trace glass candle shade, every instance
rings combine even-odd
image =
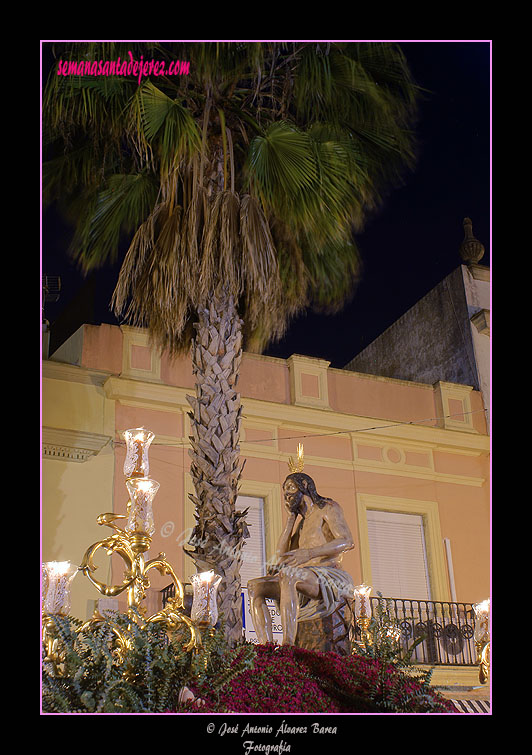
[[[372,613],[371,610],[370,595],[372,588],[364,584],[354,587],[355,613],[355,618],[364,617],[371,618]]]
[[[191,577],[191,581],[193,586],[193,601],[191,611],[191,619],[195,624],[214,626],[218,620],[217,597],[217,588],[222,578],[212,571],[196,574]]]
[[[129,509],[129,517],[125,529],[129,533],[138,532],[145,533],[151,537],[155,533],[155,528],[152,504],[155,496],[160,486],[158,482],[149,478],[135,478],[126,480],[126,486],[129,492],[131,505]]]
[[[475,620],[474,638],[476,642],[489,642],[489,624],[490,600],[488,599],[473,605],[476,621]]]
[[[43,564],[43,612],[50,615],[55,614],[68,615],[70,609],[71,603],[70,589],[72,580],[76,575],[78,571],[78,567],[67,561],[61,562],[52,561]]]
[[[124,431],[123,435],[126,442],[126,457],[123,470],[126,479],[138,477],[148,477],[149,473],[149,466],[148,453],[149,447],[155,436],[152,432],[141,427]]]

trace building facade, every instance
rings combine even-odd
[[[489,443],[482,393],[470,385],[438,380],[433,385],[330,368],[328,361],[295,355],[286,360],[244,353],[239,383],[243,407],[241,454],[246,459],[238,505],[248,508],[251,536],[245,550],[242,581],[262,574],[275,549],[285,517],[281,488],[298,443],[304,443],[305,471],[314,478],[318,492],[339,502],[355,540],[355,549],[345,555],[343,565],[357,585],[364,582],[388,597],[474,603],[490,596],[490,532]],[[42,560],[68,560],[79,564],[87,548],[111,532],[96,523],[99,513],[125,513],[128,497],[123,474],[125,451],[123,430],[143,426],[156,433],[150,449],[150,476],[161,483],[154,504],[156,528],[149,558],[163,550],[180,578],[186,583],[195,569],[183,550],[194,523],[188,444],[190,433],[187,395],[195,390],[190,360],[185,357],[172,361],[151,348],[146,330],[128,327],[84,325],[42,366]],[[72,585],[72,615],[87,618],[100,594],[81,573]],[[109,563],[102,557],[97,579],[121,583],[123,562]],[[154,609],[169,580],[155,573],[150,583]]]
[[[484,246],[472,236],[471,222],[467,217],[464,221],[465,237],[460,249],[463,262],[370,344],[345,365],[346,370],[424,383],[432,385],[439,381],[469,385],[482,393],[486,410],[490,405],[490,381],[491,367],[490,356],[491,302],[490,268],[476,263],[484,254]]]

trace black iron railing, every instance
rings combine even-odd
[[[162,604],[163,609],[170,598],[175,596],[175,584],[171,584],[161,590]]]
[[[190,615],[193,597],[193,589],[191,583],[183,583],[184,591],[184,608],[186,614]],[[169,599],[175,596],[175,584],[171,584],[161,590],[162,608],[165,607]]]
[[[398,642],[407,650],[411,649],[415,642],[419,639],[412,652],[412,661],[417,664],[473,666],[478,665],[474,637],[475,620],[473,605],[469,603],[371,597],[372,615],[377,618],[379,601],[389,618],[393,620],[400,635]],[[174,585],[170,585],[161,591],[163,608],[175,592]],[[190,609],[192,601],[191,585],[185,583],[185,610]],[[354,635],[357,640],[360,636],[360,632],[355,628]]]
[[[423,664],[476,666],[476,652],[474,640],[475,623],[473,605],[466,603],[371,597],[372,613],[376,618],[379,602],[387,609],[389,617],[395,621],[400,634],[399,643],[406,649],[411,648],[415,641],[420,640],[412,652],[412,660],[416,663]]]

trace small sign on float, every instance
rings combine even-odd
[[[247,641],[255,644],[258,642],[256,633],[250,611],[250,601],[247,587],[242,587],[242,605],[243,627],[243,633]],[[281,644],[283,637],[283,632],[279,610],[275,602],[271,599],[266,599],[266,604],[271,616],[273,636],[276,643]]]

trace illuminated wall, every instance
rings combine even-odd
[[[265,544],[268,558],[272,553],[284,519],[281,486],[299,441],[305,444],[305,472],[314,478],[319,493],[340,502],[357,546],[345,556],[343,564],[356,583],[372,584],[366,513],[368,509],[409,513],[423,516],[433,600],[450,600],[452,592],[444,539],[449,541],[454,577],[454,593],[458,601],[476,602],[490,595],[490,544],[489,445],[481,393],[468,386],[440,381],[432,385],[333,369],[323,360],[294,355],[289,360],[244,354],[239,383],[243,407],[241,454],[246,460],[240,494],[264,498]],[[163,551],[185,581],[194,569],[181,547],[194,523],[187,448],[190,426],[186,396],[195,390],[189,358],[171,361],[150,348],[146,331],[128,327],[84,325],[43,366],[43,423],[42,504],[43,560],[71,560],[79,563],[87,547],[111,531],[96,524],[96,515],[109,511],[125,513],[127,497],[122,468],[125,454],[122,431],[143,425],[157,435],[150,448],[150,475],[160,483],[154,506],[157,527],[150,555]],[[101,597],[83,575],[74,579],[72,613],[84,619],[90,601]],[[156,592],[169,582],[156,573],[151,583]],[[114,563],[114,578],[121,582],[122,574]],[[107,578],[107,567],[102,561],[101,578]]]

